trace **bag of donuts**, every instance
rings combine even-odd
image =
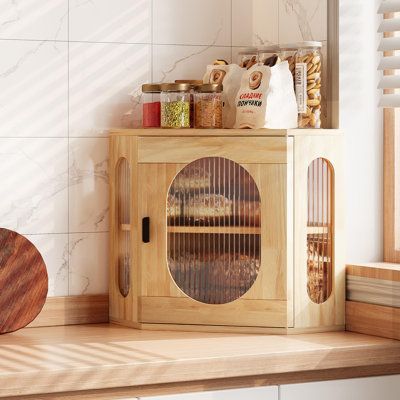
[[[264,65],[254,65],[248,70],[244,71],[241,81],[241,85],[236,97],[236,117],[235,128],[248,128],[257,129],[261,128],[278,129],[287,129],[296,128],[298,124],[297,117],[297,104],[293,86],[293,78],[288,66],[288,62],[284,61],[272,67]]]
[[[236,108],[235,103],[236,95],[239,89],[242,76],[244,69],[235,64],[230,64],[228,65],[208,65],[206,72],[203,78],[203,83],[210,83],[212,84],[217,83],[223,85],[222,99],[223,103],[222,118],[223,128],[233,128],[235,121],[235,116]]]

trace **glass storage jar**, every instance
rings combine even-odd
[[[258,57],[257,48],[255,47],[246,47],[238,53],[238,62],[237,62],[240,67],[249,69],[252,65],[254,65],[258,63]]]
[[[268,46],[258,47],[258,60],[260,64],[263,64],[271,67],[275,65],[278,61],[279,57],[279,46],[275,45],[272,45]]]
[[[195,128],[202,128],[215,129],[222,128],[222,94],[223,86],[220,84],[202,84],[195,87]]]
[[[295,59],[296,53],[298,48],[296,44],[284,44],[280,46],[279,55],[279,57],[281,61],[287,61],[289,65],[290,72],[292,73],[294,80],[295,74]]]
[[[321,54],[322,42],[307,42],[298,43],[298,49],[296,53],[295,80],[295,87],[298,109],[298,120],[300,128],[321,128],[321,89],[322,59]]]
[[[190,84],[184,83],[169,83],[161,85],[161,128],[190,128],[190,92],[191,88]]]
[[[142,120],[142,124],[144,128],[156,128],[160,127],[160,100],[161,84],[142,84],[142,107],[143,113]]]
[[[190,85],[190,128],[194,128],[194,90],[197,85],[200,85],[204,82],[201,80],[186,80],[182,79],[184,80],[175,80],[175,83],[186,83]]]

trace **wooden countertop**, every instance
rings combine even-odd
[[[248,385],[241,377],[257,379],[258,384],[269,384],[295,381],[393,373],[400,373],[400,341],[396,341],[346,332],[283,336],[141,331],[107,324],[24,329],[11,334],[0,336],[0,397],[122,387],[139,387],[186,382],[213,381],[234,378],[244,386]]]

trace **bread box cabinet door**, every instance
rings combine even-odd
[[[276,327],[287,327],[290,323],[290,301],[292,265],[287,250],[287,241],[291,241],[292,227],[287,211],[288,194],[287,187],[292,175],[288,171],[288,138],[140,138],[138,147],[139,219],[142,223],[142,239],[139,246],[141,281],[141,322],[148,323]]]

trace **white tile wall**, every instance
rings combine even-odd
[[[169,81],[178,78],[201,79],[207,64],[218,58],[236,61],[235,55],[241,46],[305,39],[326,39],[326,0],[130,0],[0,0],[0,226],[16,230],[25,235],[39,248],[46,262],[49,274],[49,296],[103,293],[107,292],[108,192],[107,153],[108,145],[107,132],[112,127],[135,127],[140,125],[140,84],[150,81]]]

